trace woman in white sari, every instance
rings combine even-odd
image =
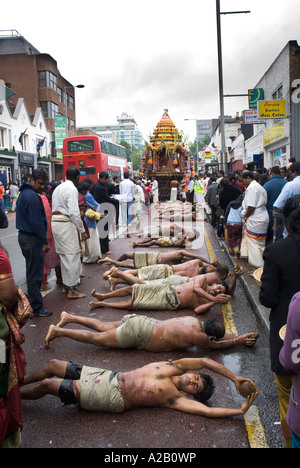
[[[256,268],[260,268],[264,266],[263,255],[265,249],[269,220],[268,212],[266,207],[268,199],[266,190],[254,180],[254,176],[252,172],[246,170],[242,175],[242,180],[244,185],[247,189],[245,193],[245,197],[243,203],[243,210],[242,215],[245,220],[244,232],[241,251],[241,257],[247,258],[250,265]]]

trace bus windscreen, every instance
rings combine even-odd
[[[90,139],[92,140],[82,140],[74,141],[72,140],[68,142],[68,152],[72,153],[85,152],[94,151],[94,140]]]

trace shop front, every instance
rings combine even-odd
[[[32,175],[34,169],[36,165],[35,163],[36,157],[36,155],[34,154],[22,152],[18,152],[19,173],[20,182],[21,181],[23,181],[28,175]]]
[[[269,168],[276,166],[283,167],[287,166],[290,156],[289,124],[288,120],[280,122],[264,133],[263,137],[263,141],[265,153],[266,167]]]
[[[243,163],[245,169],[252,171],[265,167],[263,137],[263,133],[259,133],[259,134],[254,136],[245,142],[246,151],[244,156]]]

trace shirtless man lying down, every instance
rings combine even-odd
[[[127,310],[157,310],[161,311],[168,310],[194,309],[196,314],[203,314],[209,310],[214,304],[227,304],[232,297],[225,293],[230,291],[227,283],[223,282],[219,284],[208,285],[205,277],[200,276],[189,282],[184,281],[176,286],[166,282],[162,284],[161,280],[153,281],[148,284],[136,284],[105,294],[100,294],[93,290],[92,295],[99,301],[90,303],[91,308],[104,307]],[[131,296],[130,300],[115,303],[105,302],[108,299],[119,297],[126,297]],[[176,278],[180,281],[180,276]]]
[[[97,319],[71,315],[66,312],[62,312],[60,321],[57,326],[51,325],[44,343],[49,347],[50,342],[59,337],[65,337],[77,341],[101,347],[107,347],[117,349],[128,349],[133,348],[153,352],[168,352],[176,350],[184,350],[194,346],[206,350],[222,350],[241,345],[251,347],[255,345],[259,335],[255,333],[250,333],[239,337],[225,333],[225,326],[219,319],[213,319],[203,322],[199,318],[188,316],[170,319],[162,321],[144,316],[130,315],[124,316],[122,320],[117,322],[103,322]],[[63,328],[69,323],[73,323],[81,325],[95,331],[93,332],[84,330]]]
[[[108,257],[98,261],[98,265],[106,264],[115,265],[115,266],[133,269],[137,269],[148,266],[153,265],[159,264],[176,265],[184,263],[189,259],[197,259],[204,263],[209,265],[216,266],[220,263],[218,260],[211,262],[199,256],[193,254],[183,250],[178,251],[165,253],[157,252],[128,252],[123,254],[118,260],[114,260]],[[127,260],[131,260],[131,262],[122,263]]]
[[[209,359],[182,359],[174,361],[152,363],[140,368],[127,372],[113,372],[109,370],[93,368],[67,362],[52,360],[42,368],[25,377],[24,385],[21,389],[21,398],[27,400],[36,400],[48,395],[58,396],[65,405],[76,405],[81,409],[88,411],[101,411],[119,413],[134,407],[154,407],[167,408],[210,418],[221,418],[244,415],[249,409],[258,395],[254,384],[249,380],[235,375],[223,366]],[[235,384],[237,392],[241,394],[243,384],[250,384],[252,393],[240,409],[211,408],[202,403],[212,397],[214,386],[211,377],[194,373],[205,368],[230,380]],[[184,393],[188,394],[195,399],[188,398]],[[32,383],[36,385],[27,386]]]
[[[125,271],[125,273],[147,281],[149,281],[166,278],[172,275],[187,276],[193,278],[201,274],[204,274],[216,272],[219,276],[221,281],[225,280],[229,275],[229,269],[226,265],[220,264],[217,267],[209,265],[204,266],[202,260],[196,259],[182,264],[174,265],[161,264],[159,265],[152,265],[138,269],[132,269]],[[102,277],[105,281],[112,275],[112,271],[115,271],[115,267],[113,267],[104,273]]]

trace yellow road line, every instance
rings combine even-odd
[[[244,416],[246,427],[248,434],[249,443],[251,448],[260,449],[266,449],[270,448],[267,441],[264,429],[262,425],[257,406],[252,406],[249,410]]]
[[[262,424],[257,406],[252,406],[249,410],[244,416],[244,419],[248,436],[249,444],[252,449],[256,448],[265,449],[270,448],[268,444],[264,429]],[[229,302],[227,305],[222,306],[222,310],[224,321],[226,328],[226,333],[231,334],[238,336],[238,332],[236,326],[234,322],[233,311]],[[213,248],[206,230],[205,231],[205,239],[206,245],[211,262],[217,259],[216,258]]]
[[[227,334],[231,334],[237,336],[238,336],[238,332],[234,322],[233,313],[232,307],[231,307],[230,303],[227,304],[222,306],[222,310],[226,332]],[[207,232],[205,230],[205,237],[206,245],[211,262],[212,261],[216,260],[215,254]]]

